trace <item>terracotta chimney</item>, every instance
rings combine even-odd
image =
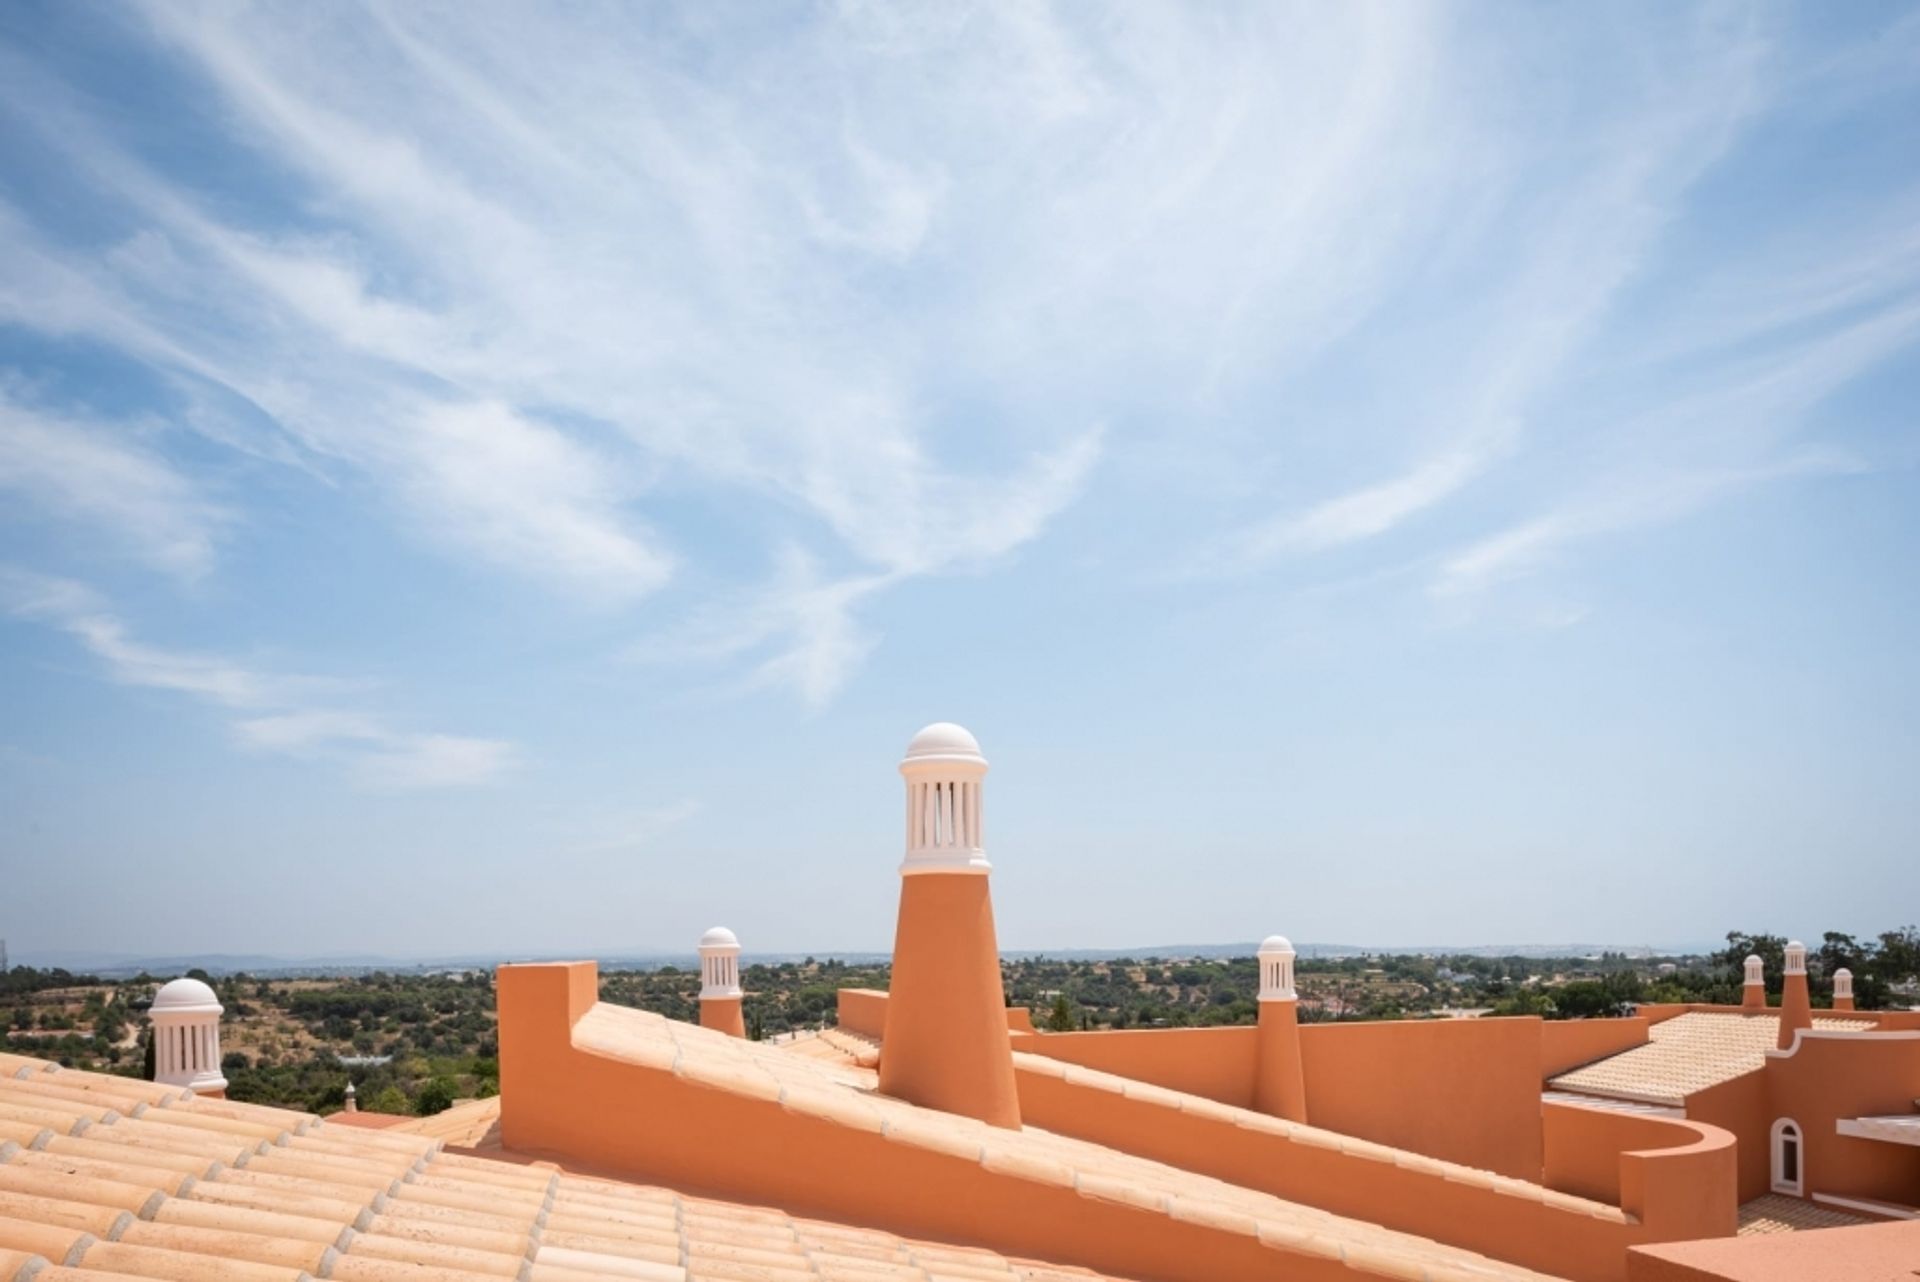
[[[702,979],[700,995],[700,1026],[744,1038],[746,1034],[743,1017],[743,994],[738,982],[740,945],[735,935],[726,927],[714,927],[703,935],[699,944]]]
[[[879,1074],[881,1092],[1011,1129],[1021,1126],[988,880],[990,865],[984,854],[982,783],[989,766],[973,736],[958,725],[936,722],[915,735],[899,768],[906,781],[906,850]]]
[[[1793,1045],[1796,1032],[1812,1028],[1812,1020],[1806,966],[1806,948],[1799,940],[1788,942],[1785,951],[1785,976],[1779,1019],[1778,1049],[1787,1050]]]
[[[1260,974],[1254,1100],[1256,1109],[1295,1122],[1306,1122],[1307,1114],[1294,982],[1295,951],[1287,939],[1278,935],[1268,937],[1257,952]]]
[[[159,989],[149,1010],[155,1047],[155,1080],[165,1085],[189,1088],[197,1094],[223,1098],[227,1084],[220,1067],[219,1024],[223,1009],[210,985],[195,979],[184,977],[170,981]]]
[[[1765,1009],[1767,1005],[1764,976],[1763,961],[1756,955],[1751,954],[1744,960],[1744,981],[1742,995],[1742,1007],[1746,1009]]]
[[[1833,997],[1832,1008],[1837,1011],[1855,1011],[1853,991],[1853,976],[1848,968],[1838,968],[1833,974]]]

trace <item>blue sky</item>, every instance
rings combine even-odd
[[[1920,752],[1920,12],[1900,5],[570,6],[463,4],[11,4],[0,10],[0,930],[15,952],[518,953],[678,948],[723,921],[753,950],[884,948],[897,892],[900,749],[923,722],[958,719],[982,738],[1001,941],[1011,947],[1120,946],[1262,937],[1366,943],[1703,941],[1730,929],[1880,931],[1916,917]]]

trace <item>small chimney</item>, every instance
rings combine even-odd
[[[1837,1011],[1855,1011],[1853,988],[1853,976],[1848,968],[1839,968],[1833,974],[1833,999],[1832,1008]]]
[[[988,877],[991,868],[984,851],[982,786],[989,766],[973,736],[959,725],[936,722],[915,735],[899,768],[906,785],[906,835],[900,901],[879,1071],[880,1091],[919,1104],[1014,1129],[1021,1125]]]
[[[1767,1005],[1763,962],[1759,956],[1750,954],[1744,961],[1744,981],[1742,995],[1742,1008],[1747,1009],[1765,1009]]]
[[[743,994],[739,984],[739,943],[733,932],[724,927],[714,927],[703,935],[699,944],[702,980],[700,995],[700,1025],[738,1037],[745,1037],[743,1014]]]
[[[223,1009],[211,987],[200,980],[184,977],[163,984],[149,1009],[155,1048],[155,1080],[165,1085],[189,1088],[197,1094],[223,1098],[227,1083],[220,1069],[221,1059],[219,1025]]]
[[[345,1098],[344,1111],[348,1113],[357,1113],[358,1109],[357,1102],[357,1093],[355,1085],[350,1081],[345,1088]]]
[[[1274,934],[1261,943],[1257,956],[1260,971],[1254,1099],[1257,1110],[1292,1121],[1306,1122],[1307,1114],[1294,982],[1295,950],[1285,937]]]
[[[1812,1028],[1811,1008],[1806,967],[1806,948],[1800,941],[1794,940],[1786,944],[1784,981],[1779,1020],[1778,1050],[1788,1050],[1793,1046],[1797,1032]]]

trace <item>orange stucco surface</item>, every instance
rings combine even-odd
[[[884,1037],[887,999],[887,993],[881,990],[842,988],[837,991],[837,1023],[840,1028],[869,1037],[879,1038]]]
[[[997,1126],[1018,1127],[1020,1116],[1011,1063],[1005,1000],[987,875],[968,873],[924,873],[903,877],[880,1069],[880,1085],[883,1092],[929,1107],[976,1118]]]
[[[1024,1114],[1033,1125],[1144,1155],[1322,1209],[1357,1217],[1584,1282],[1616,1282],[1624,1277],[1626,1248],[1633,1243],[1685,1239],[1735,1230],[1733,1137],[1688,1122],[1633,1118],[1639,1125],[1616,1127],[1604,1116],[1588,1131],[1564,1133],[1561,1149],[1584,1168],[1612,1165],[1612,1196],[1601,1199],[1563,1197],[1534,1184],[1393,1151],[1313,1126],[1294,1126],[1228,1107],[1200,1108],[1178,1094],[1024,1054],[1015,1062]],[[1624,1213],[1616,1209],[1622,1184],[1631,1186],[1636,1198]]]
[[[1543,1021],[1541,1032],[1541,1078],[1546,1079],[1588,1063],[1648,1042],[1649,1020],[1642,1015],[1624,1018]]]
[[[1296,1000],[1280,1000],[1260,1002],[1256,1035],[1254,1107],[1263,1113],[1297,1122],[1306,1122],[1308,1117]]]
[[[1013,1048],[1129,1077],[1231,1105],[1252,1107],[1256,1029],[1249,1026],[1135,1030],[1013,1035]]]
[[[1527,1018],[1304,1025],[1299,1028],[1307,1117],[1314,1125],[1420,1153],[1523,1178],[1535,1178],[1540,1170],[1540,1019]],[[1014,1035],[1014,1047],[1236,1106],[1253,1107],[1258,1029],[1241,1027]]]
[[[1300,1223],[1300,1229],[1265,1228],[1257,1213],[1151,1190],[1146,1171],[1111,1178],[1040,1156],[1067,1142],[1006,1131],[896,1103],[886,1112],[860,1104],[858,1090],[809,1087],[802,1102],[762,1071],[731,1071],[709,1054],[704,1081],[679,1056],[636,1042],[635,1058],[575,1044],[583,1016],[624,1026],[664,1027],[668,1021],[616,1008],[596,1008],[597,969],[591,962],[503,966],[498,972],[503,1147],[532,1156],[549,1155],[626,1177],[672,1180],[677,1187],[766,1202],[787,1211],[1077,1264],[1131,1277],[1169,1282],[1309,1282],[1365,1276],[1409,1277],[1403,1252],[1444,1250],[1406,1238],[1382,1249],[1366,1241],[1386,1232],[1363,1224],[1337,1224],[1268,1200],[1265,1213]],[[800,1058],[749,1043],[733,1054],[805,1064]],[[691,1029],[704,1053],[733,1042]],[[1328,1247],[1316,1233],[1349,1232],[1351,1240]],[[983,1138],[996,1133],[1011,1135],[1003,1151]],[[1156,1166],[1154,1180],[1180,1175]]]
[[[1803,1135],[1805,1175],[1809,1192],[1920,1204],[1920,1148],[1838,1134],[1836,1122],[1866,1116],[1912,1113],[1920,1093],[1920,1033],[1881,1033],[1863,1037],[1815,1032],[1802,1032],[1793,1052],[1770,1058],[1766,1069],[1768,1114],[1757,1134],[1764,1145],[1774,1118],[1789,1118],[1799,1124]]]
[[[1910,1114],[1920,1096],[1920,1031],[1905,1028],[1914,1012],[1857,1013],[1857,1018],[1878,1026],[1865,1032],[1820,1028],[1793,1030],[1788,1051],[1768,1051],[1759,1067],[1684,1095],[1686,1117],[1725,1129],[1738,1137],[1738,1190],[1742,1202],[1763,1196],[1772,1190],[1772,1128],[1779,1119],[1797,1122],[1802,1136],[1805,1191],[1909,1205],[1920,1204],[1920,1148],[1838,1134],[1837,1123],[1861,1117]],[[1642,1008],[1655,1024],[1695,1012],[1735,1018],[1774,1013],[1727,1007],[1678,1005]]]
[[[1526,1018],[1308,1024],[1300,1029],[1309,1119],[1314,1125],[1416,1152],[1524,1179],[1536,1179],[1542,1163],[1539,1060],[1541,1020]]]
[[[731,1036],[744,1038],[746,1034],[743,1012],[743,1000],[738,997],[726,998],[702,998],[699,1003],[699,1023],[704,1027],[725,1033]]]
[[[1770,1123],[1764,1070],[1756,1070],[1687,1096],[1686,1113],[1689,1118],[1728,1130],[1739,1138],[1738,1157],[1738,1192],[1742,1202],[1764,1195],[1770,1187],[1767,1135]]]
[[[1911,1282],[1920,1268],[1920,1222],[1902,1222],[1820,1230],[1811,1232],[1640,1247],[1630,1253],[1628,1282]]]

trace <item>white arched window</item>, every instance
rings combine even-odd
[[[1804,1196],[1805,1180],[1805,1157],[1801,1130],[1795,1121],[1783,1118],[1775,1121],[1771,1132],[1772,1176],[1771,1185],[1774,1192],[1799,1197]]]

